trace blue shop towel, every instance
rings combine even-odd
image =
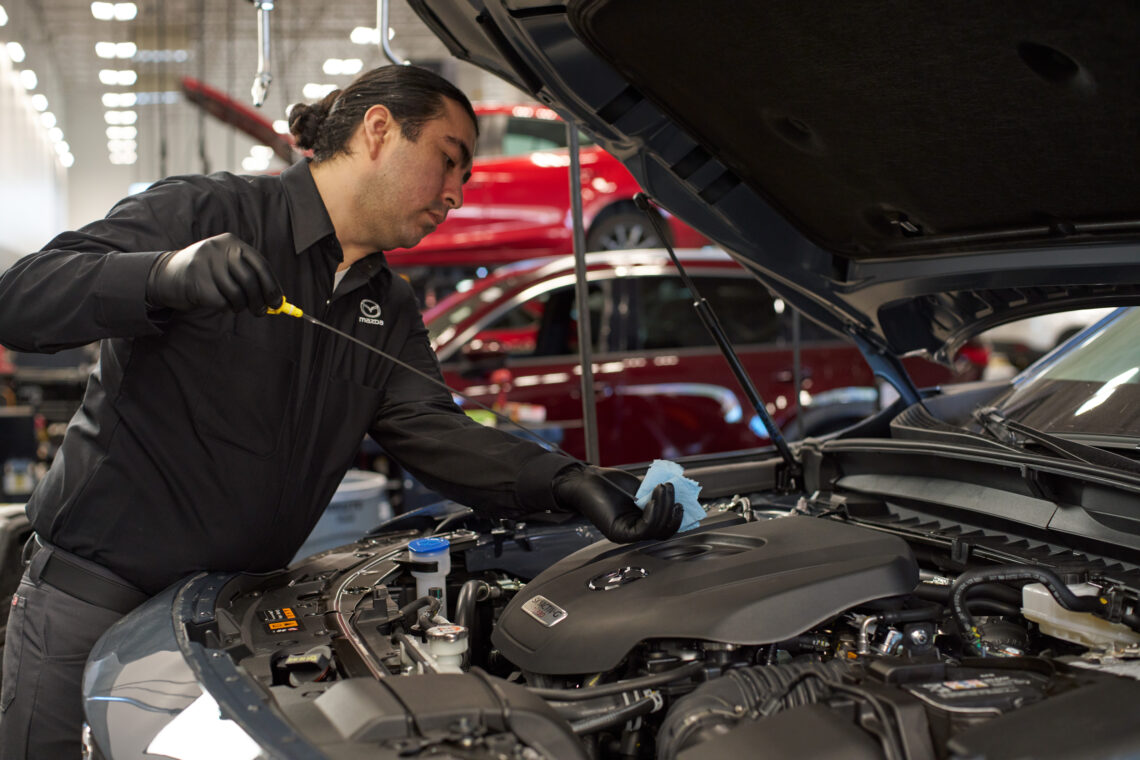
[[[702,487],[693,480],[684,476],[682,467],[675,462],[659,459],[654,461],[646,473],[635,496],[636,505],[644,509],[657,485],[668,482],[673,483],[675,500],[683,506],[683,518],[679,531],[682,532],[694,529],[707,514],[697,501]]]

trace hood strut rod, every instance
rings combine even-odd
[[[922,403],[922,398],[920,393],[905,369],[900,359],[877,346],[859,334],[851,331],[851,336],[871,369],[874,376],[891,385],[908,406]]]
[[[669,242],[663,221],[651,205],[648,195],[642,192],[634,196],[635,204],[647,215],[694,300],[693,306],[704,327],[714,339],[753,408],[767,431],[770,439],[778,451],[785,464],[784,477],[780,487],[793,488],[800,478],[800,466],[780,430],[768,412],[765,404],[739,359],[737,354],[710,305],[700,294]]]
[[[586,461],[592,464],[601,464],[597,420],[595,386],[593,370],[593,332],[591,324],[586,256],[586,246],[583,217],[581,174],[578,128],[574,122],[567,120],[569,158],[569,187],[573,228],[573,247],[575,267],[577,322],[579,357],[581,368],[581,385]]]

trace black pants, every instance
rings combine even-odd
[[[81,729],[84,718],[81,693],[82,674],[88,654],[100,636],[124,614],[74,597],[44,582],[39,576],[55,547],[44,547],[35,552],[13,598],[7,630],[0,695],[0,760],[77,760],[81,755]],[[84,569],[114,579],[118,577],[104,568],[68,554],[69,561],[82,564]]]

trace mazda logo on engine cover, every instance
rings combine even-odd
[[[588,582],[588,589],[600,591],[608,591],[644,578],[648,576],[648,572],[645,568],[625,567],[618,570],[596,576]]]

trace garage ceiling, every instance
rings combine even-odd
[[[252,171],[248,160],[254,141],[221,124],[181,97],[180,78],[192,76],[252,107],[251,88],[258,67],[257,8],[250,0],[135,0],[135,15],[130,20],[98,20],[89,0],[0,0],[9,21],[0,28],[0,41],[18,41],[25,51],[25,61],[13,63],[15,69],[33,69],[39,81],[33,93],[45,94],[76,160],[69,180],[80,188],[80,198],[72,191],[72,206],[90,201],[100,214],[109,206],[106,199],[92,198],[98,188],[115,178],[108,198],[119,197],[130,182],[147,182],[164,175],[222,169]],[[355,27],[375,28],[378,14],[377,0],[339,0],[335,2],[276,0],[270,14],[272,83],[261,111],[268,120],[284,119],[287,104],[314,98],[304,96],[306,83],[344,86],[354,77],[350,74],[327,74],[324,70],[327,59],[358,59],[363,70],[387,63],[377,44],[355,44],[350,38]],[[435,68],[458,84],[475,100],[499,100],[521,97],[506,85],[451,58],[403,0],[392,0],[390,10],[391,46],[398,55]],[[111,164],[103,97],[105,93],[136,93],[136,163],[128,165]],[[103,59],[95,53],[98,42],[134,43],[137,52],[129,59]],[[100,81],[100,70],[133,71],[134,84],[106,85]],[[273,158],[269,170],[282,169],[283,162]],[[153,93],[179,93],[159,97]]]

